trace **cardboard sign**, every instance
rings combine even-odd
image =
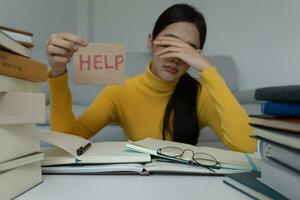
[[[91,43],[86,47],[81,47],[74,55],[74,74],[75,79],[74,80],[75,84],[101,84],[105,85],[114,84],[124,84],[126,78],[125,71],[125,49],[124,45],[120,44],[96,43]]]

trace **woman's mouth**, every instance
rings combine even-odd
[[[178,69],[176,67],[170,66],[164,66],[165,71],[166,71],[172,74],[177,74],[178,73]]]

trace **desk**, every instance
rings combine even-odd
[[[54,199],[58,200],[97,199],[115,199],[119,200],[123,199],[130,200],[150,200],[163,199],[174,200],[181,199],[186,200],[199,199],[208,199],[213,200],[215,199],[242,200],[252,199],[241,193],[226,185],[222,181],[224,177],[192,176],[170,175],[153,175],[149,176],[127,175],[47,175],[43,176],[44,182],[38,186],[18,197],[17,200],[50,200]]]

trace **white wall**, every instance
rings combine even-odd
[[[33,37],[35,47],[33,49],[33,58],[43,62],[47,62],[45,54],[45,44],[47,40],[51,33],[64,31],[69,32],[76,32],[76,22],[77,8],[76,1],[72,0],[0,0],[0,24],[8,26],[22,29],[27,30],[34,33],[34,39]]]
[[[289,84],[300,84],[300,58],[298,55],[300,51],[300,1],[296,0],[228,0],[224,1],[220,0],[190,0],[185,2],[190,3],[202,11],[207,19],[208,29],[208,36],[205,48],[205,54],[224,54],[232,56],[235,60],[239,69],[239,76],[240,88],[243,89],[274,85]],[[84,12],[78,14],[87,18],[83,32],[90,40],[100,42],[122,42],[126,44],[128,51],[146,51],[146,38],[148,33],[152,30],[154,22],[160,13],[169,6],[182,1],[168,0],[128,0],[124,1],[118,0],[90,0]]]
[[[218,0],[190,0],[185,2],[190,3],[202,11],[207,19],[208,29],[208,37],[204,52],[208,55],[215,54],[224,54],[232,56],[238,65],[240,88],[244,89],[264,86],[286,84],[300,84],[300,59],[298,55],[300,51],[300,0],[228,0],[224,1]],[[160,13],[169,6],[183,1],[169,0],[108,0],[90,0],[86,1],[76,0],[0,0],[0,24],[28,30],[34,33],[34,45],[33,58],[46,62],[44,51],[45,42],[52,32],[66,31],[80,34],[92,41],[103,42],[122,42],[126,44],[128,51],[147,51],[146,44],[147,34],[152,30],[154,22]]]

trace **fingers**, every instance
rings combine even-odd
[[[58,35],[56,36],[65,40],[67,40],[71,42],[76,43],[82,46],[84,46],[88,45],[88,42],[82,37],[71,33],[63,32],[64,33],[59,33],[55,34]]]
[[[72,57],[74,52],[78,50],[80,46],[84,46],[88,45],[88,43],[83,37],[69,33],[53,33],[48,40],[46,50],[48,61],[52,69],[52,75],[59,75],[63,73],[64,72],[67,65],[70,61],[71,57]]]
[[[51,35],[47,43],[47,46],[50,47],[51,45],[60,48],[67,50],[65,51],[70,51],[72,52],[77,51],[80,46],[84,46],[88,45],[88,43],[85,39],[80,36],[75,35],[70,33],[55,33]],[[53,49],[53,47],[50,48]],[[62,51],[61,49],[60,51]]]
[[[164,48],[163,49],[156,52],[155,55],[159,57],[161,57],[163,55],[167,53],[176,52],[180,52],[182,51],[181,48],[173,46],[168,47]]]
[[[70,51],[65,50],[67,49],[60,48],[56,46],[52,45],[49,45],[47,48],[47,53],[51,55],[58,55],[66,56],[71,53],[70,52]]]
[[[171,53],[167,53],[159,56],[161,58],[177,58],[181,60],[181,56],[180,52],[169,52]]]
[[[56,56],[57,55],[53,56],[53,60],[57,63],[62,64],[66,64],[70,62],[70,57]]]
[[[55,46],[59,48],[64,49],[68,51],[74,51],[78,50],[78,45],[74,45],[76,44],[70,41],[68,41],[58,37],[52,37],[54,38],[50,38],[50,40],[48,46],[53,45],[51,46]]]
[[[171,46],[169,45],[180,47],[189,47],[190,45],[186,42],[178,38],[167,36],[169,37],[165,36],[159,36],[154,42],[154,44],[165,46]]]
[[[170,46],[183,47],[182,43],[179,43],[174,41],[162,40],[157,40],[153,41],[155,45],[162,46]]]

